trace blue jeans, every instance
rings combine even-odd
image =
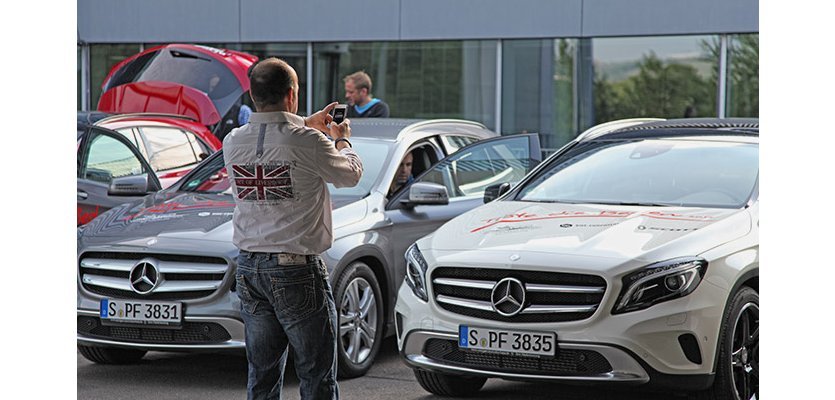
[[[336,309],[325,265],[318,256],[306,264],[294,265],[280,265],[278,255],[266,253],[250,253],[242,250],[237,259],[236,290],[241,302],[241,313],[245,326],[246,350],[248,361],[248,373],[247,392],[249,400],[280,399],[287,356],[288,344],[293,350],[294,365],[300,382],[300,399],[339,399],[336,378]]]

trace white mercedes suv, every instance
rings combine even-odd
[[[473,395],[491,378],[572,382],[610,382],[691,391],[698,397],[712,399],[758,399],[758,259],[758,120],[729,119],[645,120],[614,121],[588,130],[537,167],[516,186],[498,185],[487,188],[484,201],[497,200],[456,217],[406,250],[407,276],[398,293],[395,315],[399,351],[423,388],[438,395]]]

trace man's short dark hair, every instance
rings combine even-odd
[[[275,57],[270,57],[259,62],[249,71],[250,85],[250,89],[251,95],[257,107],[280,104],[286,96],[289,89],[294,87],[294,70],[284,61]]]

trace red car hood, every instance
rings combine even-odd
[[[114,88],[104,93],[99,103],[99,111],[115,113],[132,113],[145,112],[166,113],[189,116],[194,118],[203,125],[212,125],[218,122],[221,116],[208,96],[201,91],[176,83],[157,81],[146,81],[126,84]]]

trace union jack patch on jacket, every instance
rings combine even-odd
[[[293,184],[291,174],[291,163],[287,162],[259,164],[249,164],[245,165],[233,164],[232,169],[238,199],[246,201],[276,201],[294,199]]]

